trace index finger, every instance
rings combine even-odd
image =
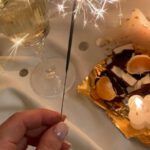
[[[0,137],[4,138],[10,141],[17,143],[24,137],[25,133],[29,130],[38,128],[44,125],[49,126],[51,126],[59,122],[60,121],[62,121],[62,118],[60,114],[56,112],[50,110],[42,109],[37,109],[35,110],[31,110],[23,112],[16,113],[16,114],[12,116],[5,122],[0,126]]]

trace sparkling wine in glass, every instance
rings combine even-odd
[[[13,41],[13,39],[18,38],[24,38],[24,44],[34,44],[39,43],[46,37],[49,32],[49,28],[50,28],[49,24],[49,20],[48,15],[47,17],[48,11],[47,4],[48,0],[1,0],[0,3],[0,33],[4,34],[7,37],[11,40]]]
[[[16,45],[22,43],[20,44],[27,46],[29,50],[31,47],[29,46],[36,47],[35,51],[39,48],[43,50],[44,50],[43,42],[44,40],[47,36],[49,32],[50,28],[48,13],[49,9],[48,0],[0,0],[0,33],[1,33],[14,42]],[[43,97],[50,98],[62,95],[65,75],[65,68],[66,60],[63,58],[50,58],[51,57],[50,55],[48,59],[41,57],[43,61],[36,66],[31,74],[31,76],[30,80],[32,89],[38,94]],[[70,89],[74,82],[75,78],[75,71],[73,65],[70,65],[66,87],[66,90]],[[51,46],[47,49],[51,50]]]

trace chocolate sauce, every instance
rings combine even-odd
[[[103,72],[102,71],[101,76],[107,76],[111,81],[113,87],[116,92],[119,96],[128,92],[127,91],[126,88],[127,90],[127,85],[123,80],[119,78],[112,72],[110,71],[112,70],[107,70]]]
[[[130,96],[137,94],[143,96],[149,94],[150,94],[150,84],[142,85],[141,89],[134,91],[130,93],[129,94],[127,89],[130,85],[125,81],[121,78],[120,78],[110,70],[115,66],[119,67],[121,69],[125,72],[126,72],[126,65],[129,60],[130,60],[134,53],[136,55],[134,50],[126,49],[120,53],[118,54],[114,54],[113,52],[112,59],[112,63],[106,66],[106,70],[101,73],[100,77],[103,76],[107,76],[110,80],[112,84],[113,88],[117,95],[117,97],[112,101],[114,102],[121,103],[121,101],[125,98],[121,96],[123,95],[125,96],[129,95]],[[147,73],[144,73],[140,75],[138,74],[134,75],[130,75],[133,77],[138,80],[139,80],[144,77]],[[100,79],[96,79],[95,83],[96,82]],[[111,102],[110,103],[111,105]],[[109,106],[109,103],[108,104]]]
[[[141,74],[136,74],[132,75],[135,79],[139,80],[143,78],[147,73],[150,73],[148,72]]]
[[[121,52],[122,53],[117,54],[113,54],[112,59],[112,63],[106,67],[109,69],[110,69],[114,66],[116,66],[120,68],[125,71],[126,69],[125,70],[126,66],[127,62],[128,62],[134,53],[134,50],[126,50],[126,49]]]
[[[141,88],[130,93],[129,92],[129,96],[135,95],[139,95],[144,96],[150,94],[150,84],[145,84],[144,86],[143,84]]]

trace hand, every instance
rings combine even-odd
[[[65,117],[61,117],[59,113],[52,111],[44,109],[38,109],[36,110],[31,110],[23,112],[16,113],[3,123],[0,127],[0,150],[24,150],[26,149],[28,145],[36,146],[36,150],[68,150],[70,146],[66,141],[64,141],[66,136],[68,132],[68,128],[64,122]]]

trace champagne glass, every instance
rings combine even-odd
[[[42,45],[44,40],[47,36],[50,30],[50,26],[48,14],[48,0],[1,0],[0,3],[0,32],[6,36],[9,39],[14,42],[14,48],[17,48],[16,49],[20,46],[24,46],[31,47],[32,45],[32,50],[37,44],[40,48],[44,47]],[[51,56],[48,58],[50,59],[42,58],[42,62],[40,63],[36,66],[31,74],[31,85],[34,91],[38,94],[43,97],[50,98],[58,96],[62,94],[63,90],[64,81],[65,75],[65,59],[60,57],[50,58]],[[74,65],[70,65],[70,70],[68,74],[68,80],[66,86],[66,90],[70,89],[71,85],[72,86],[75,79],[75,70],[73,66]]]
[[[40,43],[43,38],[45,38],[49,32],[50,27],[49,24],[49,20],[47,16],[48,12],[47,4],[47,0],[3,0],[1,1],[0,2],[0,33],[2,33],[8,38],[14,42],[15,42],[15,39],[24,39],[22,44],[27,45],[31,44],[32,45],[38,43]]]

